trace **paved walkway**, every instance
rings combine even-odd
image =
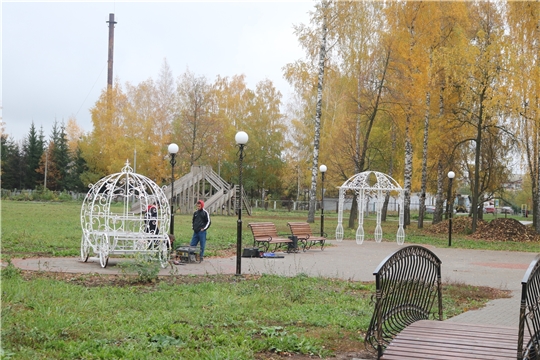
[[[521,281],[528,266],[536,254],[532,253],[442,248],[427,245],[442,261],[442,274],[444,282],[457,282],[481,286],[486,286],[512,291],[512,298],[490,301],[485,308],[466,312],[447,321],[513,326],[518,327]],[[403,248],[394,242],[376,243],[372,241],[367,241],[358,246],[355,241],[348,240],[343,242],[329,241],[332,246],[325,247],[324,252],[317,248],[295,254],[283,254],[285,258],[242,258],[241,268],[243,274],[273,274],[292,276],[302,273],[312,276],[319,276],[364,281],[374,281],[373,272],[379,263],[394,251]],[[85,263],[76,258],[29,258],[29,259],[12,259],[13,264],[21,269],[81,273],[117,274],[121,271],[116,265],[125,258],[110,258],[107,268],[101,269],[98,258],[91,258]],[[236,270],[236,256],[226,258],[207,258],[200,264],[173,265],[166,269],[161,270],[160,275],[188,274],[234,274]]]

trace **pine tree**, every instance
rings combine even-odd
[[[21,189],[24,183],[24,174],[21,170],[21,165],[23,162],[19,145],[10,137],[3,133],[0,138],[1,144],[1,187],[8,190]]]
[[[32,122],[28,136],[24,145],[24,170],[25,176],[24,187],[28,189],[34,189],[40,182],[43,183],[43,176],[36,171],[39,168],[40,160],[44,152],[44,143],[43,128],[38,135],[34,123]]]
[[[58,168],[59,173],[58,186],[58,190],[63,191],[71,189],[73,180],[70,176],[70,168],[72,164],[68,146],[66,130],[64,123],[61,123],[59,129],[56,121],[53,126],[52,140],[55,145],[52,155],[55,163]]]
[[[84,158],[82,155],[82,151],[80,147],[77,147],[75,153],[73,157],[73,165],[70,169],[70,176],[72,180],[71,186],[70,190],[78,192],[88,192],[88,184],[85,184],[80,176],[86,171],[88,171],[88,167]]]

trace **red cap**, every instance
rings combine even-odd
[[[198,199],[197,204],[201,204],[201,208],[204,208],[204,201],[203,200],[199,200]]]

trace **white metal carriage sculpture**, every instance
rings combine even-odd
[[[91,251],[98,256],[102,267],[107,267],[109,255],[116,254],[148,254],[159,259],[162,267],[166,266],[169,260],[170,242],[168,234],[170,219],[170,209],[168,200],[163,191],[157,184],[150,179],[142,175],[134,173],[128,161],[120,172],[101,178],[96,184],[92,185],[83,202],[81,213],[82,236],[81,245],[81,260],[86,262]]]
[[[356,233],[356,240],[357,244],[362,244],[364,240],[364,231],[363,224],[365,207],[368,201],[374,202],[377,215],[377,220],[374,237],[376,242],[381,242],[382,238],[381,215],[386,195],[397,199],[399,206],[399,222],[396,240],[399,245],[404,244],[405,235],[403,223],[403,189],[393,178],[386,174],[374,171],[365,171],[354,176],[347,180],[339,189],[338,218],[338,224],[336,230],[336,241],[342,241],[344,232],[343,227],[343,208],[345,197],[345,193],[350,190],[354,191],[358,204],[358,227]]]

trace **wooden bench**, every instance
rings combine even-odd
[[[274,250],[276,250],[280,247],[286,245],[287,247],[287,252],[291,252],[291,247],[288,245],[293,243],[293,240],[290,238],[278,235],[277,230],[275,224],[267,222],[263,222],[259,223],[249,223],[248,225],[252,232],[254,240],[254,246],[262,247],[263,251],[266,252],[269,250],[272,245],[274,245]]]
[[[303,251],[309,250],[312,246],[319,243],[323,251],[326,239],[326,234],[322,234],[325,236],[314,236],[311,229],[309,223],[301,222],[289,222],[288,225],[293,236],[294,236],[301,242],[303,247]]]
[[[409,246],[395,252],[384,260],[374,272],[376,279],[376,297],[375,310],[366,335],[365,343],[376,349],[378,359],[389,360],[413,359],[417,360],[478,359],[494,360],[499,359],[540,359],[539,345],[540,339],[540,254],[532,261],[523,279],[519,324],[518,328],[491,325],[465,324],[442,321],[441,262],[431,251],[419,246]],[[431,308],[437,303],[436,312]]]

